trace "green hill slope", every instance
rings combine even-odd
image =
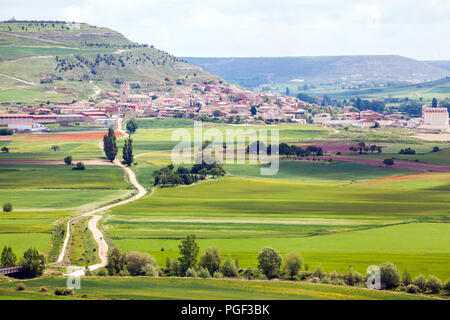
[[[35,104],[50,101],[71,101],[75,99],[86,99],[93,94],[96,86],[113,90],[117,84],[125,80],[147,81],[156,84],[160,84],[166,81],[176,81],[186,83],[203,79],[218,78],[165,52],[145,44],[138,44],[127,39],[121,34],[111,29],[89,25],[55,21],[12,21],[0,23],[0,103],[18,103]]]

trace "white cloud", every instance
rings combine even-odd
[[[271,0],[163,0],[74,0],[60,1],[46,0],[36,1],[16,0],[2,4],[1,18],[6,19],[12,16],[25,19],[55,19],[81,21],[115,29],[134,41],[148,43],[179,56],[288,56],[311,55],[375,54],[397,54],[422,59],[450,58],[450,0],[279,0],[275,2]]]

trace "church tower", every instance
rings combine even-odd
[[[129,86],[128,82],[125,82],[121,85],[120,90],[120,102],[123,103],[123,104],[128,102],[129,90]]]

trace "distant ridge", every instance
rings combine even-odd
[[[347,82],[365,82],[369,81],[380,82],[400,82],[417,83],[435,80],[449,76],[450,72],[442,66],[395,55],[368,55],[366,56],[323,56],[311,57],[237,58],[206,58],[184,57],[183,59],[225,79],[230,82],[251,88],[266,84],[287,82],[298,79],[314,83],[329,83],[338,81]]]

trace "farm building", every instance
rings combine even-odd
[[[429,108],[423,105],[422,110],[423,124],[426,126],[440,127],[445,128],[449,126],[449,114],[447,108]]]
[[[17,123],[12,123],[8,124],[8,129],[12,130],[16,132],[39,132],[48,131],[48,129],[45,125],[37,123],[19,122],[15,122]]]

